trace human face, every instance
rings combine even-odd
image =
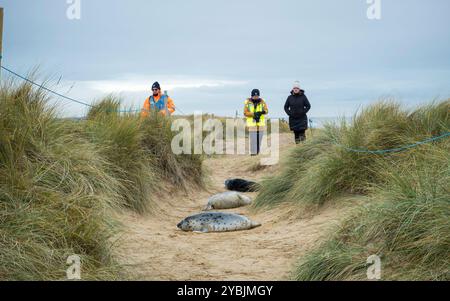
[[[259,96],[255,95],[257,96],[252,96],[253,101],[254,100],[256,100],[260,99],[260,96]]]
[[[297,94],[300,92],[300,88],[297,88],[297,87],[293,89],[294,93]]]
[[[158,89],[152,89],[153,93],[154,97],[155,96],[159,95],[160,90]]]

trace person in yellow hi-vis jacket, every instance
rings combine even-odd
[[[246,124],[249,131],[250,147],[250,152],[252,156],[257,156],[260,152],[263,135],[267,128],[266,125],[266,121],[265,117],[268,113],[268,107],[266,101],[260,97],[260,92],[258,89],[254,89],[251,94],[251,98],[248,98],[245,102],[244,111],[244,115],[246,118]]]
[[[169,116],[175,112],[175,106],[173,101],[170,97],[165,94],[161,94],[161,88],[159,83],[155,82],[152,86],[152,90],[153,94],[146,99],[141,113],[141,117],[145,117],[149,116],[149,111],[155,110],[159,112],[165,116]]]

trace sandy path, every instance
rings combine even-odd
[[[255,212],[249,208],[241,208],[229,211],[244,214],[253,220],[262,223],[262,227],[248,231],[200,234],[180,231],[176,228],[176,224],[187,216],[201,211],[210,195],[224,191],[223,184],[224,180],[231,177],[242,177],[247,179],[256,180],[275,171],[278,165],[255,172],[248,171],[248,165],[258,162],[256,158],[237,156],[223,156],[206,160],[205,164],[211,173],[211,187],[206,191],[192,191],[187,197],[185,193],[178,193],[160,199],[153,213],[147,216],[141,216],[131,213],[124,213],[120,217],[126,228],[125,233],[121,239],[117,256],[120,262],[128,266],[133,276],[141,280],[288,280],[296,261],[305,252],[329,233],[328,229],[341,219],[345,209],[331,206],[323,209],[312,217],[302,218],[287,204],[268,211]],[[283,151],[293,146],[290,135],[281,135],[281,143]],[[253,198],[256,194],[247,194]]]

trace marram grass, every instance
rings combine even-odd
[[[147,211],[152,201],[152,193],[168,182],[183,186],[203,184],[202,158],[198,156],[185,156],[175,157],[170,150],[171,133],[169,119],[157,117],[153,120],[142,120],[138,114],[120,114],[115,112],[121,103],[112,96],[98,102],[89,112],[86,120],[75,122],[58,118],[56,108],[49,104],[50,99],[46,93],[27,84],[18,85],[9,81],[0,88],[0,280],[66,280],[67,258],[73,254],[81,257],[81,276],[83,280],[106,280],[123,279],[127,277],[126,271],[116,263],[111,254],[121,229],[115,218],[115,211],[129,208],[141,213]]]
[[[367,202],[350,215],[340,226],[335,235],[301,258],[292,277],[298,280],[367,280],[368,256],[377,255],[382,259],[382,280],[450,280],[450,274],[450,159],[450,142],[448,138],[422,145],[404,152],[396,153],[376,154],[351,152],[339,145],[355,149],[380,150],[396,148],[450,132],[450,99],[425,105],[413,110],[406,110],[397,103],[390,101],[383,101],[368,107],[355,115],[351,124],[344,122],[327,125],[320,134],[299,147],[294,148],[283,162],[279,173],[262,181],[263,188],[256,200],[255,207],[273,206],[283,202],[290,202],[307,210],[338,199],[340,195],[363,195]]]
[[[28,84],[17,86],[3,86],[0,93],[1,104],[0,109],[0,251],[0,280],[54,280],[65,279],[67,266],[66,261],[68,256],[76,254],[81,257],[83,264],[83,279],[114,279],[121,276],[110,254],[111,240],[117,230],[117,225],[110,215],[112,209],[117,207],[120,202],[118,192],[119,182],[104,172],[107,165],[94,146],[87,141],[67,131],[60,124],[53,109],[47,107],[47,96],[41,91],[32,89]]]
[[[403,163],[394,167],[387,164],[380,164],[381,173],[386,179],[385,183],[379,186],[371,197],[374,202],[358,210],[345,221],[336,235],[303,258],[297,266],[294,277],[298,280],[367,280],[367,258],[371,255],[380,256],[382,265],[381,280],[450,280],[450,190],[448,184],[450,180],[450,143],[446,143],[446,147],[427,147],[420,153],[413,155],[410,163]]]
[[[408,161],[411,153],[417,152],[421,147],[402,153],[385,154],[381,155],[350,152],[338,144],[356,149],[379,150],[395,148],[417,142],[449,131],[450,125],[450,99],[442,102],[423,106],[413,111],[404,110],[398,103],[385,101],[377,103],[363,110],[353,118],[352,125],[343,121],[337,124],[327,124],[324,130],[301,146],[294,148],[283,161],[281,170],[277,175],[266,178],[262,183],[263,188],[255,201],[255,207],[271,206],[283,202],[293,202],[301,205],[318,206],[343,194],[368,194],[373,183],[381,183],[385,180],[377,171],[377,162],[399,162]]]

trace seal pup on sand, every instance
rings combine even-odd
[[[208,199],[208,203],[204,210],[205,211],[216,209],[231,209],[249,205],[253,202],[249,197],[234,191],[230,191],[228,192],[221,193],[213,196]]]
[[[190,231],[206,233],[211,232],[225,232],[232,231],[249,230],[261,226],[261,224],[253,222],[248,218],[242,215],[235,214],[231,213],[213,212],[206,213],[202,213],[193,215],[186,218],[180,222],[177,226],[180,229],[184,231]]]
[[[260,190],[261,189],[261,185],[255,182],[242,179],[229,179],[225,181],[225,185],[226,189],[233,191],[244,192],[256,192]]]

